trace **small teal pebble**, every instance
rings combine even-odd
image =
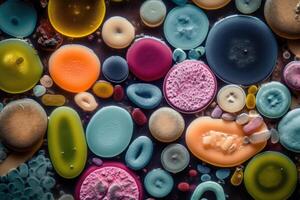
[[[22,178],[26,178],[29,174],[29,170],[27,164],[24,163],[22,164],[18,167],[19,173]]]
[[[141,136],[137,138],[130,144],[130,145],[126,153],[125,158],[126,163],[128,167],[135,170],[139,170],[145,167],[149,162],[152,156],[153,150],[153,145],[152,140],[145,136]]]
[[[126,92],[128,97],[130,101],[139,107],[145,109],[152,109],[158,106],[160,103],[162,99],[162,93],[160,89],[156,86],[152,84],[142,83],[135,83],[137,84],[132,84],[127,88]]]
[[[17,170],[18,169],[14,169],[10,171],[7,175],[8,180],[9,182],[13,182],[15,180],[19,178],[21,178]]]
[[[4,107],[3,103],[0,103],[0,113],[2,111]]]
[[[211,181],[207,181],[202,183],[197,186],[192,195],[191,200],[199,200],[205,192],[210,191],[212,191],[215,195],[217,200],[224,200],[226,199],[224,191],[221,185],[215,182]]]
[[[40,165],[39,166],[36,170],[36,177],[41,178],[45,176],[46,174],[47,168],[47,164],[45,163],[43,163]]]
[[[211,176],[208,174],[203,174],[200,179],[201,179],[202,182],[210,181],[211,180]]]
[[[27,179],[27,181],[28,185],[34,189],[35,188],[39,186],[40,184],[39,185],[39,181],[36,177],[32,176],[29,176]]]
[[[236,7],[241,13],[246,14],[250,14],[256,11],[260,8],[262,1],[263,0],[235,0],[235,3]]]
[[[187,56],[185,52],[186,51],[181,50],[183,49],[177,48],[173,51],[173,58],[174,62],[179,63],[185,60],[186,60]]]
[[[40,85],[36,85],[33,89],[33,92],[34,96],[39,97],[43,96],[46,92],[46,88],[44,86]]]
[[[216,171],[216,177],[219,179],[223,180],[227,178],[227,176],[228,178],[230,174],[230,170],[228,169],[220,169]]]
[[[210,173],[211,169],[208,167],[201,164],[198,164],[197,166],[197,170],[201,173],[203,174],[207,174]]]
[[[52,193],[48,192],[44,194],[43,195],[41,200],[54,200],[54,197]]]
[[[159,168],[155,169],[153,169],[153,170],[146,174],[146,176],[144,180],[144,186],[147,192],[152,196],[158,198],[162,198],[168,195],[171,191],[174,185],[174,182],[172,176],[167,172],[166,171]]]
[[[56,183],[55,179],[49,176],[46,176],[41,179],[41,184],[44,189],[48,190],[52,189],[55,185]]]
[[[174,3],[180,6],[182,6],[186,4],[187,2],[187,0],[172,0]]]
[[[199,60],[201,56],[199,52],[195,49],[191,49],[188,53],[188,55],[189,59],[194,60]]]

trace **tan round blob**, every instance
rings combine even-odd
[[[245,105],[246,95],[243,89],[237,85],[236,85],[230,84],[232,85],[227,85],[221,88],[218,93],[217,98],[218,105],[222,108],[221,109],[225,111],[230,113],[234,113],[239,111],[243,109]]]
[[[98,104],[95,99],[93,95],[91,93],[87,92],[81,92],[77,94],[76,94],[74,98],[75,103],[84,111],[91,112],[95,110],[98,106]]]
[[[275,33],[280,36],[289,39],[300,39],[300,4],[299,0],[267,0],[265,4],[264,11],[265,18],[268,24]]]
[[[300,40],[288,40],[288,47],[291,52],[296,56],[300,58]]]
[[[47,127],[47,116],[43,108],[38,103],[33,100],[29,99],[20,99],[22,100],[17,100],[10,103],[5,106],[0,115],[0,139],[9,147],[14,150],[19,151],[26,151],[30,149],[39,142],[44,135],[46,131]]]
[[[102,29],[102,37],[105,43],[112,48],[118,49],[122,49],[125,48],[130,45],[130,44],[133,40],[135,36],[135,30],[132,24],[125,18],[119,16],[115,16],[110,18],[106,21],[105,22]]]
[[[192,0],[195,4],[201,8],[209,10],[213,10],[221,8],[227,5],[231,0]]]
[[[162,142],[172,142],[179,138],[182,134],[184,130],[185,124],[184,120],[180,113],[168,107],[162,107],[154,112],[150,117],[149,122],[149,128],[151,133],[153,137]]]

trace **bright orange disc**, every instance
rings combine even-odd
[[[76,93],[85,91],[89,89],[99,77],[101,64],[99,59],[95,53],[90,49],[84,46],[80,45],[73,44],[71,45],[65,45],[60,48],[54,52],[51,56],[49,60],[49,71],[52,78],[57,85],[63,89],[72,92]]]

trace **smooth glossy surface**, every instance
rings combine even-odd
[[[22,93],[27,91],[34,87],[34,86],[39,80],[42,74],[43,66],[39,57],[34,49],[26,42],[22,40],[14,39],[8,39],[0,41],[0,89],[8,93]]]
[[[105,1],[103,0],[82,1],[64,0],[65,1],[57,0],[50,0],[48,4],[48,13],[49,19],[53,27],[60,33],[69,37],[83,37],[88,35],[92,33],[98,29],[102,22],[104,18],[106,11]]]
[[[129,144],[132,136],[133,130],[133,122],[129,113],[124,109],[120,107],[116,106],[108,106],[103,108],[102,108],[93,116],[88,125],[86,131],[86,137],[89,148],[93,153],[99,156],[104,157],[113,157],[119,154],[124,151]]]
[[[47,136],[48,140],[48,148],[50,156],[51,161],[56,172],[61,176],[68,179],[74,178],[80,174],[84,168],[86,163],[87,155],[87,148],[84,131],[81,122],[80,118],[76,111],[71,108],[67,107],[61,107],[54,110],[51,114],[49,118],[49,123]]]
[[[271,74],[275,66],[277,58],[277,43],[271,31],[263,21],[255,17],[242,15],[232,15],[217,22],[210,31],[206,41],[206,56],[208,63],[211,68],[220,79],[226,82],[241,85],[251,85],[264,80]]]
[[[200,45],[205,39],[207,35],[209,27],[209,22],[207,17],[205,13],[199,8],[195,6],[190,4],[186,4],[186,5],[173,8],[168,14],[165,20],[164,25],[164,33],[167,40],[172,46],[176,48],[180,48],[185,50],[194,48]]]

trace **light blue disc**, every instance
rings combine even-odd
[[[8,0],[6,1],[0,5],[0,29],[7,34],[18,38],[22,38],[27,36],[31,34],[34,30],[36,25],[37,19],[37,15],[36,11],[33,6],[30,5],[30,4],[20,0]]]
[[[169,12],[165,20],[164,25],[164,33],[167,40],[172,46],[176,48],[180,48],[184,50],[188,50],[197,47],[202,44],[206,37],[209,29],[209,21],[205,13],[199,8],[191,4],[187,4],[183,6],[176,7]]]
[[[283,116],[289,109],[291,102],[291,95],[288,88],[280,82],[273,81],[262,85],[257,94],[256,99],[256,106],[259,112],[263,115],[268,118],[279,118]]]
[[[250,14],[256,11],[260,8],[262,1],[263,0],[235,0],[235,3],[236,7],[241,13],[246,14]]]
[[[131,117],[129,113],[124,109],[120,107],[116,106],[108,106],[101,109],[93,116],[88,125],[86,131],[86,136],[89,149],[95,154],[101,157],[113,157],[122,153],[129,144],[132,136],[133,130],[133,122]]]

